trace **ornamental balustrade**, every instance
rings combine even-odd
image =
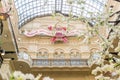
[[[87,59],[33,59],[33,66],[37,66],[44,67],[44,66],[49,67],[75,67],[88,66],[87,61]]]

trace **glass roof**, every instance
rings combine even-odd
[[[67,2],[69,0],[14,0],[17,11],[18,12],[19,20],[18,22],[19,28],[29,21],[30,21],[34,18],[39,16],[43,16],[52,14],[54,12],[58,12],[64,14],[69,14],[69,13],[71,9],[70,3],[69,5]],[[85,1],[85,4],[78,4],[76,3],[72,4],[72,15],[79,16],[77,15],[81,15],[85,17],[89,17],[91,16],[90,12],[94,12],[94,16],[96,16],[101,13],[103,12],[105,4],[106,4],[107,0],[82,0]],[[84,10],[82,9],[83,7],[84,9]],[[77,1],[79,0],[75,0]]]

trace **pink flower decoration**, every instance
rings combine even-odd
[[[51,30],[53,29],[52,26],[49,26],[48,29]]]

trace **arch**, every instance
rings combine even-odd
[[[19,49],[20,53],[22,51],[27,52],[28,50],[28,49],[24,47],[20,47]]]
[[[37,54],[37,58],[48,58],[49,56],[49,55],[48,51],[49,53],[48,49],[44,48],[40,48],[42,49],[39,49]]]
[[[19,57],[21,59],[28,59],[28,55],[27,57],[28,53],[27,55],[28,51],[28,49],[24,47],[20,47],[19,50],[18,58]]]
[[[101,54],[99,53],[94,53],[89,57],[88,61],[88,65],[91,66],[95,61],[100,59],[101,58]]]
[[[29,54],[26,54],[28,53],[24,51],[20,51],[18,55],[20,59],[30,60],[31,58]]]
[[[40,48],[40,49],[37,50],[40,51],[47,51],[48,53],[48,49],[44,48]]]
[[[90,54],[92,55],[94,53],[99,51],[99,49],[95,47],[94,47],[90,49]]]
[[[28,52],[28,49],[24,47],[20,47],[19,50],[18,58],[19,56],[19,58],[27,60],[31,62],[32,60],[32,59]]]
[[[88,60],[88,64],[90,65],[94,63],[94,61],[95,61],[101,58],[101,54],[99,52],[98,53],[99,49],[94,47],[95,48],[91,48],[90,51],[90,56]]]
[[[71,57],[69,58],[80,58],[81,57],[80,50],[76,49],[71,49],[70,52],[69,56]]]
[[[65,54],[63,49],[59,48],[58,48],[54,50],[54,55],[53,53],[54,58],[65,58]]]

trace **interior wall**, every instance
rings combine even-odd
[[[95,80],[94,77],[95,76],[90,75],[90,72],[86,71],[43,71],[45,72],[40,72],[38,73],[42,73],[43,76],[42,77],[40,80],[43,80],[41,79],[45,76],[49,76],[49,77],[54,79],[55,80]]]
[[[58,21],[52,17],[50,16],[45,16],[47,17],[43,17],[37,18],[23,26],[22,28],[18,30],[16,28],[18,27],[14,27],[14,30],[16,34],[15,34],[19,50],[20,52],[22,47],[23,48],[27,49],[26,53],[27,52],[30,56],[31,54],[31,57],[35,59],[37,58],[36,53],[38,53],[41,48],[44,48],[48,50],[48,53],[52,53],[51,54],[55,52],[55,50],[59,48],[64,50],[64,53],[70,53],[70,50],[73,49],[78,49],[82,59],[88,59],[90,55],[90,50],[94,48],[98,49],[96,50],[100,49],[98,45],[95,42],[99,39],[96,37],[92,38],[91,41],[92,43],[89,45],[88,45],[84,43],[83,42],[85,38],[83,37],[82,37],[78,39],[78,37],[77,36],[71,37],[67,37],[68,41],[67,43],[55,44],[50,41],[52,37],[38,36],[40,35],[32,37],[27,37],[21,32],[27,30],[28,30],[28,31],[41,29],[48,30],[49,32],[48,27],[52,25],[52,26],[56,24]],[[87,30],[85,23],[84,23],[80,21],[72,21],[71,20],[70,25],[68,29],[71,29],[67,31],[69,31],[76,30],[80,30],[78,31],[82,32]],[[58,24],[62,26],[66,26],[68,25],[65,22],[63,23]],[[101,29],[103,30],[99,30],[105,35],[105,29]],[[52,56],[49,58],[53,58]],[[58,16],[57,18],[59,18]],[[67,57],[66,55],[65,57]]]

